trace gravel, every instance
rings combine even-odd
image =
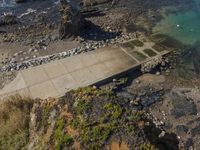
[[[16,57],[19,55],[28,55],[26,54],[35,51],[36,53],[37,49],[29,49],[28,52],[24,51],[25,52],[22,51],[18,53],[15,53],[13,57],[9,60],[7,61],[5,65],[0,68],[1,73],[2,72],[17,71],[29,68],[30,67],[36,66],[51,62],[57,60],[58,60],[75,55],[85,52],[91,51],[97,49],[108,46],[109,45],[115,45],[124,41],[134,38],[134,35],[132,34],[127,35],[121,34],[123,35],[116,37],[118,38],[111,39],[104,41],[92,41],[81,39],[80,40],[83,46],[75,48],[58,53],[53,54],[45,56],[38,57],[35,55],[31,58],[28,56],[21,58],[20,59],[21,62],[19,62],[14,59],[12,59]],[[45,50],[45,40],[41,40],[41,41],[37,42],[44,47]]]

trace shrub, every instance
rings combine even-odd
[[[63,119],[59,119],[58,121],[57,119],[55,133],[56,146],[56,150],[60,150],[60,149],[65,146],[69,146],[73,143],[73,139],[69,136],[70,135],[64,134],[63,128],[64,130],[65,123]]]
[[[140,145],[140,150],[156,150],[156,148],[152,145],[148,143],[145,143]]]
[[[87,149],[96,150],[101,149],[103,144],[104,144],[104,143],[109,137],[112,131],[112,127],[108,124],[109,125],[103,124],[105,125],[94,125],[96,126],[87,125],[82,129],[80,134],[81,136],[82,141],[85,146]]]
[[[21,149],[25,146],[28,141],[29,132],[28,131],[29,127],[30,113],[33,103],[33,101],[29,98],[22,97],[18,95],[14,95],[16,96],[12,96],[7,99],[6,99],[0,103],[0,149]]]
[[[78,114],[83,114],[83,113],[91,108],[91,104],[90,101],[84,100],[79,100],[77,106],[75,108],[75,112]]]
[[[105,104],[103,108],[107,111],[106,116],[108,116],[111,120],[115,120],[119,118],[122,114],[122,110],[120,106],[118,104],[108,103],[109,104]]]

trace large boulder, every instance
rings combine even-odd
[[[71,38],[76,36],[83,27],[85,21],[81,15],[79,6],[75,1],[71,1],[61,0],[60,3],[60,9],[59,9],[61,16],[61,23],[59,31],[59,35],[61,39],[66,38]]]

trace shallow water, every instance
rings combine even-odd
[[[194,2],[193,8],[192,6],[190,10],[189,10],[171,14],[165,16],[165,18],[159,22],[156,26],[153,31],[155,33],[163,33],[173,37],[181,41],[186,44],[194,45],[194,49],[191,54],[187,55],[187,56],[184,61],[188,69],[188,65],[190,69],[191,70],[198,70],[199,74],[200,72],[200,44],[196,44],[197,41],[200,41],[200,0],[190,0]],[[56,5],[56,4],[58,0],[38,1],[27,0],[27,3],[17,4],[14,3],[14,0],[0,0],[0,15],[1,15],[6,12],[14,12],[14,14],[20,18],[21,15],[28,12],[28,10],[36,10],[37,12],[42,11],[45,9],[50,11],[52,6]],[[53,15],[49,17],[53,18]]]
[[[192,44],[192,45],[196,42],[200,40],[200,0],[194,0],[194,5],[191,9],[184,12],[180,12],[175,14],[166,15],[164,19],[159,22],[156,26],[153,31],[155,33],[161,33],[169,35],[181,41],[186,44]]]
[[[181,65],[178,66],[176,70],[178,74],[178,70],[182,70],[181,74],[190,78],[194,75],[199,75],[200,73],[200,0],[193,0],[194,4],[190,9],[190,10],[185,11],[181,11],[177,13],[170,14],[165,16],[163,20],[162,20],[157,24],[153,30],[154,34],[159,33],[168,35],[180,41],[185,44],[189,45],[192,47],[180,58],[181,60]]]

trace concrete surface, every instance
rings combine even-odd
[[[86,86],[93,84],[113,76],[117,74],[122,73],[135,67],[136,67],[145,61],[141,62],[134,57],[130,52],[123,48],[118,47],[116,48],[107,47],[107,48],[100,49],[60,60],[54,62],[31,68],[18,72],[17,77],[9,84],[4,87],[0,92],[1,98],[6,97],[17,93],[23,96],[29,96],[33,98],[37,98],[58,97],[62,96],[68,91],[75,88]],[[148,58],[146,61],[153,58]],[[161,53],[157,55],[162,55]]]

